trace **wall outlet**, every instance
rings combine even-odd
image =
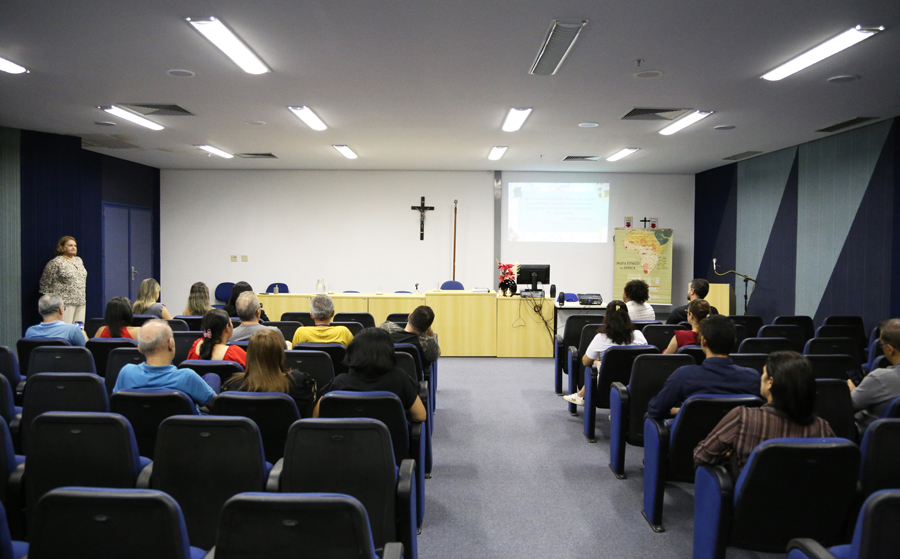
[[[241,261],[244,262],[248,262],[248,255],[242,255],[241,257]]]
[[[237,255],[231,255],[230,257],[230,261],[233,262],[237,262]]]

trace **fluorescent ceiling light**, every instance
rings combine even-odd
[[[27,69],[15,63],[0,57],[0,70],[8,73],[15,74],[27,73],[29,71]]]
[[[352,149],[345,145],[333,145],[334,148],[348,159],[356,159],[358,156]]]
[[[270,71],[263,61],[256,56],[241,40],[218,19],[211,17],[207,19],[194,20],[190,18],[185,18],[195,29],[203,35],[247,73],[258,75],[266,73]]]
[[[623,149],[608,157],[606,160],[612,162],[617,161],[634,153],[641,148],[623,148]]]
[[[164,127],[132,112],[113,105],[108,107],[101,107],[102,110],[116,116],[152,130],[163,130]]]
[[[589,20],[553,20],[549,32],[538,54],[529,71],[530,74],[545,75],[555,75],[573,46],[581,31]]]
[[[883,27],[871,28],[864,28],[860,26],[856,26],[798,56],[775,69],[760,77],[770,81],[778,81],[825,59],[883,30]]]
[[[496,146],[492,148],[492,149],[488,157],[489,160],[495,161],[500,159],[504,155],[508,148],[508,146]]]
[[[521,109],[511,108],[502,126],[502,131],[513,132],[518,131],[522,126],[532,111],[532,108],[527,108]]]
[[[223,158],[230,159],[234,157],[234,155],[209,145],[197,145],[196,147]]]
[[[305,106],[299,107],[292,106],[288,107],[292,112],[312,129],[318,131],[322,131],[328,129],[325,124],[309,107]]]
[[[698,111],[700,110],[691,112],[658,132],[663,135],[670,135],[675,133],[705,118],[713,113],[713,111]]]

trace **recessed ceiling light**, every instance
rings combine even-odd
[[[172,77],[187,78],[193,77],[196,75],[193,71],[181,69],[169,69],[166,73]]]
[[[246,124],[256,126],[266,125],[266,122],[262,121],[247,121]]]
[[[116,126],[116,123],[108,121],[95,121],[96,126],[97,125],[104,126]]]
[[[854,75],[840,75],[838,76],[834,76],[827,79],[828,83],[847,83],[855,81],[860,79],[860,76]]]
[[[737,127],[734,125],[720,125],[714,127],[714,130],[718,130],[722,131],[731,130],[735,129]]]
[[[257,75],[266,73],[270,71],[263,61],[252,52],[243,41],[220,21],[214,17],[206,19],[198,19],[186,18],[186,21],[211,42],[247,73]]]
[[[592,122],[583,122],[578,124],[579,127],[586,128],[592,128],[597,127],[600,125],[598,123]]]
[[[532,111],[532,108],[522,108],[524,109],[511,108],[502,126],[502,130],[508,132],[514,132],[520,129]]]
[[[617,161],[634,153],[641,148],[624,148],[612,155],[606,158],[607,161],[612,162]]]
[[[508,148],[508,146],[496,146],[491,149],[488,159],[494,161],[499,160],[504,155]]]
[[[13,62],[3,58],[0,58],[0,70],[8,73],[15,74],[28,73],[29,71],[25,68]]]
[[[357,159],[358,155],[347,145],[332,145],[336,150],[347,158],[350,159]]]
[[[326,125],[308,106],[289,106],[288,108],[299,118],[312,129],[318,131],[322,131],[327,129]]]
[[[842,33],[781,65],[760,77],[770,81],[777,81],[783,79],[841,51],[883,30],[883,27],[867,28],[857,26]]]
[[[658,132],[663,135],[671,135],[713,114],[713,111],[698,111],[700,110],[691,112]]]
[[[644,71],[633,74],[634,77],[644,79],[650,79],[657,78],[663,75],[662,71],[654,70],[650,70],[648,71]]]
[[[224,151],[215,147],[207,145],[197,145],[196,147],[223,158],[230,159],[234,157],[233,154]]]
[[[163,130],[164,127],[143,117],[132,112],[114,105],[107,107],[97,107],[106,112],[152,130]]]

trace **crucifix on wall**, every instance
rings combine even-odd
[[[420,240],[424,240],[425,211],[433,211],[435,207],[429,206],[425,206],[425,198],[423,195],[419,206],[411,206],[411,210],[416,210],[420,212]]]

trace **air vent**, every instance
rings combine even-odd
[[[737,154],[723,158],[723,160],[730,161],[736,161],[744,159],[758,155],[764,153],[761,151],[747,151]]]
[[[137,104],[118,104],[116,105],[130,110],[142,115],[167,116],[196,116],[179,105],[169,104],[135,103]]]
[[[554,20],[546,38],[540,49],[538,54],[530,69],[528,74],[543,75],[555,75],[588,20]]]
[[[561,161],[568,162],[595,162],[600,160],[602,158],[599,156],[567,156]]]
[[[847,129],[869,121],[875,120],[879,117],[857,117],[852,119],[817,130],[816,132],[828,133],[835,132]]]
[[[253,158],[257,159],[270,158],[276,158],[278,157],[271,153],[237,153],[233,155],[243,158]]]
[[[119,149],[130,149],[139,148],[139,146],[129,143],[111,135],[95,134],[82,135],[82,148],[96,148]]]
[[[621,118],[624,120],[644,120],[657,121],[662,120],[671,121],[676,119],[691,111],[692,109],[666,108],[635,108]]]

